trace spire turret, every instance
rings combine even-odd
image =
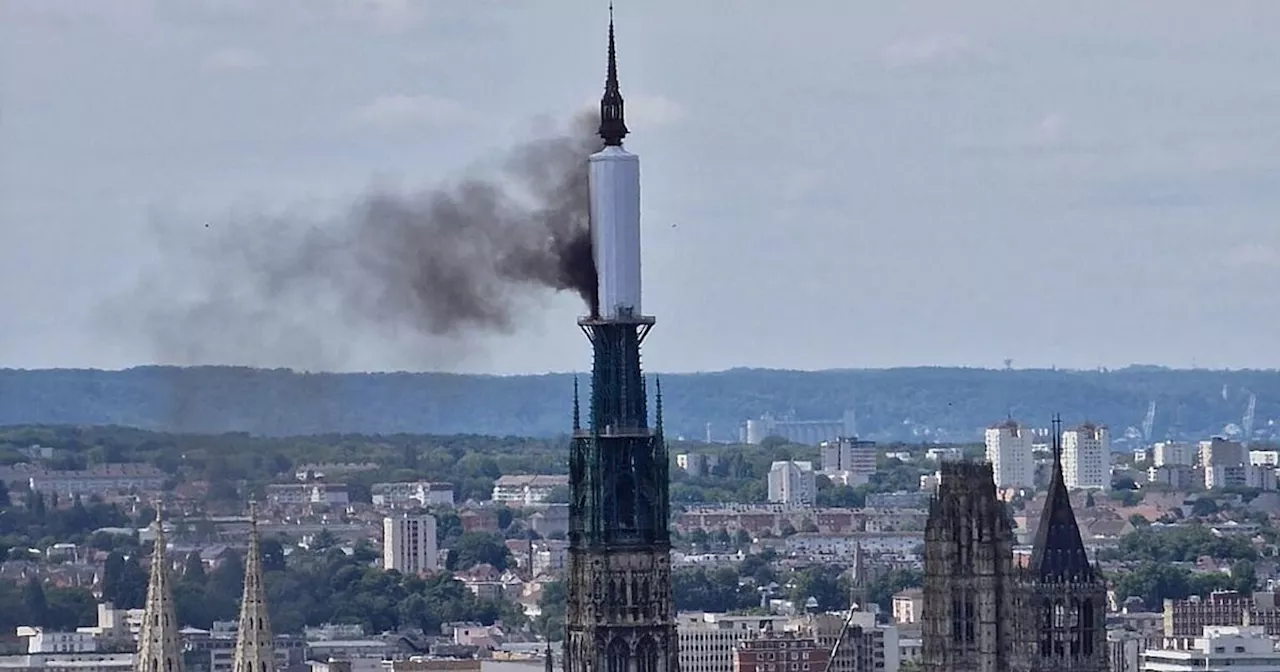
[[[659,437],[663,436],[663,404],[660,377],[655,377],[655,432]]]
[[[270,624],[262,569],[260,539],[257,522],[255,502],[251,502],[249,507],[251,530],[245,566],[245,576],[234,657],[233,672],[271,672],[275,669],[274,640]]]
[[[573,384],[573,391],[572,428],[576,431],[581,429],[580,412],[579,386],[577,377],[575,374]]]
[[[1044,507],[1036,533],[1029,569],[1041,581],[1091,581],[1094,576],[1094,570],[1088,559],[1066,487],[1062,464],[1061,427],[1061,418],[1055,414],[1052,427],[1053,469]]]
[[[179,641],[179,626],[173,601],[166,541],[164,534],[162,505],[156,502],[156,519],[153,524],[155,536],[144,615],[139,635],[138,651],[134,668],[135,672],[182,672],[183,666]]]
[[[868,611],[867,603],[870,579],[868,575],[862,546],[860,542],[855,544],[853,566],[851,570],[850,593],[851,610],[862,611]]]
[[[623,139],[628,133],[624,119],[624,101],[620,91],[617,68],[612,4],[609,5],[610,16],[608,32],[608,58],[606,83],[600,106],[600,118],[599,135],[604,141],[605,146],[621,146]]]

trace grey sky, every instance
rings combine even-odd
[[[632,148],[643,160],[646,308],[660,318],[645,357],[651,370],[710,370],[736,366],[812,368],[923,364],[1121,366],[1134,361],[1182,366],[1278,367],[1280,238],[1280,90],[1275,85],[1280,4],[1272,2],[923,3],[618,0],[618,37]],[[125,366],[162,359],[122,302],[142,278],[169,277],[179,297],[185,272],[172,264],[157,274],[156,236],[198,237],[205,223],[280,209],[337,210],[374,183],[422,184],[479,169],[495,151],[567,117],[598,97],[603,75],[605,0],[525,2],[366,0],[6,0],[0,6],[0,258],[6,274],[0,309],[10,322],[0,333],[0,367]],[[574,322],[580,304],[568,295],[548,297],[519,335],[440,345],[438,357],[400,346],[406,335],[351,333],[339,324],[311,335],[343,346],[317,362],[303,349],[214,353],[221,363],[361,369],[439,369],[518,373],[587,368],[590,353]],[[330,320],[317,305],[311,329]]]

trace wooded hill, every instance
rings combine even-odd
[[[738,425],[766,413],[798,419],[839,419],[848,408],[856,412],[859,435],[879,440],[977,441],[983,427],[1009,416],[1037,425],[1046,425],[1053,412],[1061,413],[1068,425],[1086,420],[1108,424],[1118,438],[1128,427],[1141,427],[1150,401],[1157,402],[1152,438],[1180,435],[1194,439],[1222,432],[1230,422],[1240,426],[1251,395],[1256,395],[1255,428],[1269,438],[1272,418],[1280,417],[1280,371],[1180,370],[1137,366],[1113,371],[997,370],[949,368],[801,371],[747,369],[661,376],[668,435],[702,439],[709,421],[715,440],[736,439]],[[232,367],[151,367],[114,371],[84,370],[0,370],[0,424],[40,424],[119,425],[174,432],[245,432],[274,436],[332,433],[405,433],[555,436],[567,433],[571,420],[572,375],[566,374],[509,377],[428,373],[313,374]],[[583,376],[584,406],[590,380]]]

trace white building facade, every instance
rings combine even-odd
[[[1068,489],[1107,489],[1110,485],[1110,455],[1111,451],[1108,428],[1087,423],[1073,429],[1064,431],[1062,438],[1062,457],[1064,481]]]
[[[383,565],[386,570],[396,570],[406,574],[417,574],[436,570],[438,566],[438,548],[435,517],[430,515],[416,515],[384,518],[383,553]]]
[[[770,502],[794,505],[811,505],[815,502],[816,492],[816,475],[811,461],[777,461],[772,463],[768,477],[768,496]]]
[[[1185,466],[1193,466],[1197,463],[1198,455],[1198,450],[1196,446],[1190,444],[1173,442],[1157,442],[1152,448],[1152,462],[1155,467],[1180,465]]]
[[[1141,672],[1201,672],[1223,670],[1247,670],[1251,672],[1280,672],[1280,652],[1276,651],[1274,641],[1266,634],[1265,626],[1205,626],[1202,636],[1195,639],[1188,649],[1149,649],[1141,653]]]
[[[875,473],[877,455],[875,442],[846,437],[841,437],[833,441],[823,442],[820,446],[821,473],[844,485],[854,486],[863,485],[869,482],[871,475]]]
[[[1020,488],[1035,486],[1035,465],[1033,457],[1032,432],[1015,421],[1011,419],[1005,422],[994,425],[988,428],[985,433],[986,459],[992,465],[996,487],[1003,488]]]

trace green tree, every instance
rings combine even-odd
[[[811,597],[817,599],[820,608],[824,610],[848,609],[849,593],[840,589],[839,580],[839,568],[822,566],[824,567],[813,567],[797,572],[792,576],[790,598],[795,605],[802,605]]]
[[[183,576],[184,580],[198,585],[203,586],[206,580],[206,576],[202,559],[199,552],[193,551],[187,555],[184,567]]]
[[[38,625],[43,626],[48,620],[48,606],[44,589],[38,578],[33,577],[28,580],[23,589],[22,600],[27,616]]]
[[[754,607],[758,599],[753,587],[741,585],[738,571],[730,567],[726,567],[709,570],[703,567],[679,568],[672,573],[672,588],[678,611],[689,611],[725,612]]]
[[[323,528],[321,531],[313,536],[310,546],[313,550],[322,552],[335,547],[340,543],[339,539],[327,528]]]
[[[286,565],[284,550],[281,542],[278,538],[272,537],[261,540],[260,545],[262,557],[262,567],[264,572],[284,571]]]
[[[94,625],[97,614],[97,603],[91,591],[85,588],[64,588],[52,587],[46,592],[47,600],[47,610],[43,625],[53,630],[72,631],[79,627]]]
[[[1239,560],[1232,564],[1230,573],[1233,584],[1233,589],[1242,593],[1252,593],[1256,587],[1258,582],[1254,562],[1247,560]]]
[[[448,568],[456,570],[466,570],[483,563],[488,564],[500,571],[506,569],[511,561],[511,554],[501,537],[490,533],[480,532],[467,532],[460,536],[449,556],[449,561],[453,564]]]
[[[559,641],[563,639],[565,624],[565,615],[567,600],[567,591],[563,581],[553,581],[544,584],[538,602],[540,614],[535,624],[537,632],[551,641]]]

